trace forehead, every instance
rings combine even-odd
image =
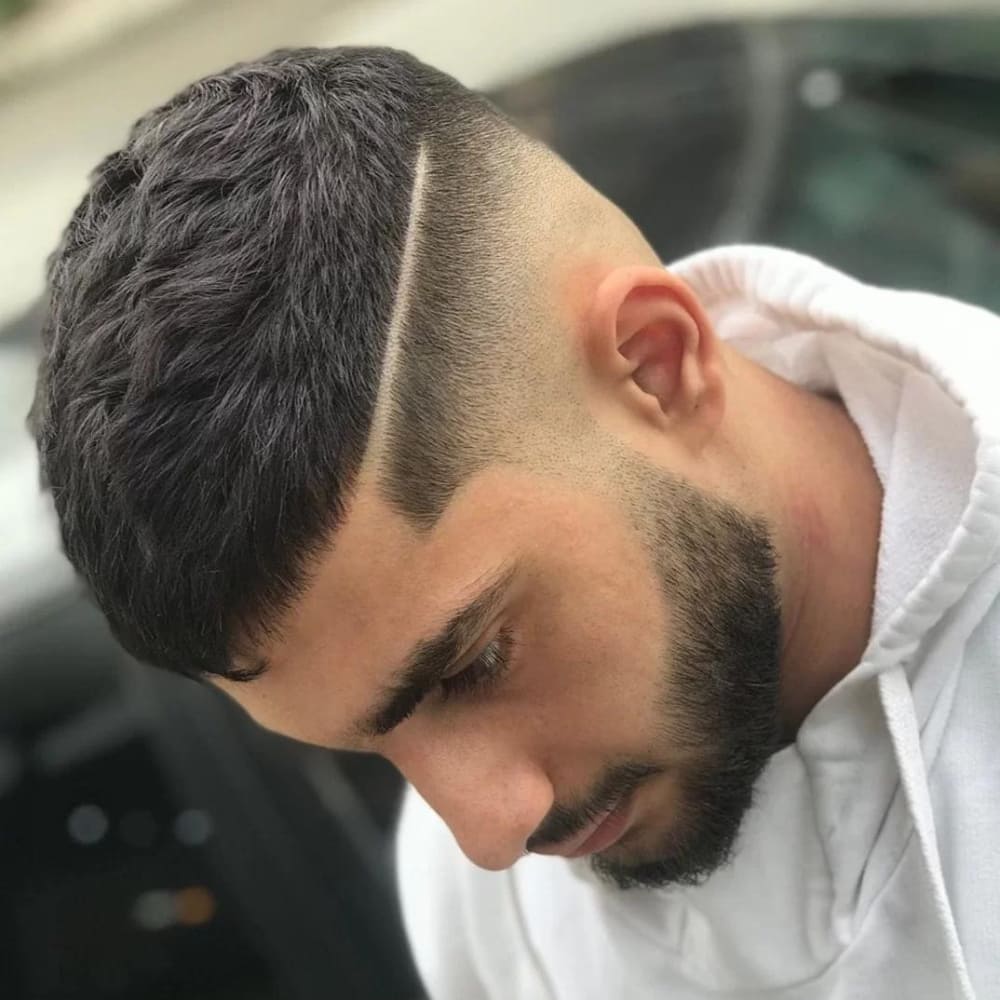
[[[268,673],[248,684],[219,683],[264,726],[312,742],[338,746],[354,722],[370,710],[375,693],[420,638],[471,595],[503,564],[517,560],[531,543],[534,504],[526,499],[538,496],[538,484],[508,469],[496,468],[481,473],[460,489],[432,531],[419,532],[371,489],[360,489],[329,546],[319,557],[305,592],[297,599],[281,622],[280,632],[254,651],[269,662]]]

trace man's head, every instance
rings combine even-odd
[[[66,549],[124,645],[141,660],[218,683],[265,725],[315,743],[384,753],[441,814],[473,861],[503,868],[524,850],[574,844],[628,792],[628,830],[593,863],[621,885],[698,879],[727,858],[757,776],[776,744],[781,608],[777,553],[755,482],[740,390],[747,365],[718,341],[696,297],[665,269],[632,223],[543,146],[526,137],[485,100],[405,54],[383,49],[281,50],[196,83],[136,122],[123,149],[104,159],[49,265],[51,302],[33,419],[45,478],[55,497]]]

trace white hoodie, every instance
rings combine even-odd
[[[1000,1000],[1000,317],[943,297],[869,287],[802,255],[770,248],[726,247],[691,256],[671,268],[694,288],[724,341],[779,375],[816,392],[837,392],[863,435],[884,489],[872,634],[860,663],[814,707],[793,744],[774,755],[761,778],[755,805],[744,820],[734,860],[699,886],[621,892],[597,882],[585,861],[529,856],[499,874],[477,869],[462,855],[446,827],[411,789],[400,820],[397,860],[404,917],[416,962],[433,1000],[687,1000],[719,996],[789,1000]]]

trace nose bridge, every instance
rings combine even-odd
[[[483,725],[458,729],[422,727],[414,730],[397,743],[390,757],[404,776],[450,828],[464,854],[474,863],[491,871],[510,867],[523,853],[526,842],[550,810],[554,795],[552,785],[537,757],[512,737],[502,738]]]

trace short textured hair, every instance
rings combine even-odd
[[[483,363],[500,370],[525,349],[495,342],[497,330],[518,320],[503,314],[511,275],[496,273],[496,255],[512,238],[500,221],[531,184],[520,152],[532,144],[488,100],[407,54],[386,48],[337,48],[281,49],[199,80],[135,121],[122,148],[102,160],[47,265],[48,302],[38,383],[30,421],[39,449],[43,482],[53,493],[66,554],[86,582],[120,642],[138,659],[196,677],[212,674],[245,680],[232,655],[236,638],[266,633],[304,587],[310,564],[340,523],[370,441],[387,371],[390,326],[400,328],[379,484],[387,498],[418,527],[432,526],[465,476],[489,458],[485,440],[460,414],[464,402],[504,410],[510,400],[483,390]],[[404,316],[397,316],[406,255],[413,256]],[[414,191],[423,162],[428,176],[415,226]]]

